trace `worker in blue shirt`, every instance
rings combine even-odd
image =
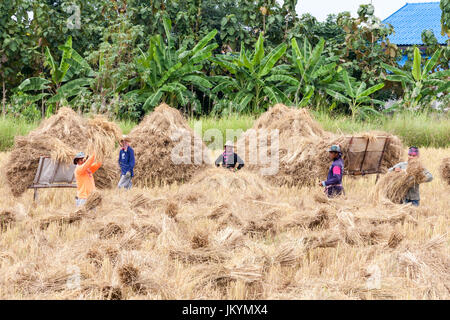
[[[118,189],[122,188],[129,189],[132,187],[132,178],[134,175],[133,169],[135,165],[135,160],[134,151],[129,144],[131,143],[130,139],[124,135],[120,142],[121,147],[119,155],[119,164],[121,171],[121,175],[120,180],[118,184]]]

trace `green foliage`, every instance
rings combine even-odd
[[[165,35],[165,40],[159,35],[152,36],[150,39],[150,44],[147,52],[142,52],[140,56],[136,61],[138,77],[132,80],[141,84],[141,88],[136,90],[131,91],[126,95],[137,95],[139,101],[143,102],[143,110],[148,111],[161,102],[169,103],[172,107],[190,107],[192,111],[201,107],[193,88],[203,91],[207,91],[212,85],[201,71],[206,60],[211,57],[212,51],[217,47],[216,43],[209,44],[216,34],[216,29],[210,32],[196,44],[193,48],[189,50],[182,46],[176,50],[174,40],[171,34],[171,21],[168,19],[164,19]]]
[[[305,37],[301,50],[295,38],[291,40],[292,46],[292,53],[290,56],[290,69],[287,75],[275,75],[271,78],[286,83],[287,87],[284,91],[290,98],[296,106],[303,107],[309,104],[317,105],[320,98],[324,96],[325,92],[329,85],[337,81],[339,76],[336,67],[337,57],[326,57],[323,55],[325,43],[324,38],[320,39],[318,44],[313,48]]]
[[[287,103],[289,99],[276,85],[276,81],[281,80],[275,75],[280,75],[288,67],[284,65],[274,66],[283,56],[287,48],[286,44],[280,44],[266,55],[264,47],[264,40],[262,34],[260,34],[253,53],[248,53],[243,43],[239,55],[223,55],[217,56],[211,60],[220,66],[223,70],[232,76],[214,76],[210,78],[217,84],[211,92],[216,94],[222,92],[227,100],[231,101],[236,108],[233,112],[260,112],[265,110],[267,106],[282,102]]]
[[[441,20],[442,32],[441,30],[442,35],[447,34],[450,38],[450,0],[441,0],[440,3],[441,12],[442,12],[441,16]]]
[[[427,62],[423,66],[420,50],[415,46],[414,51],[413,69],[409,72],[383,63],[382,66],[394,74],[385,76],[387,80],[401,83],[404,90],[403,102],[404,102],[406,108],[415,108],[422,103],[422,107],[428,102],[431,97],[436,97],[437,94],[442,92],[447,94],[450,87],[450,83],[447,78],[450,77],[450,70],[444,70],[432,72],[436,65],[440,56],[442,49],[437,50]]]
[[[129,20],[121,16],[105,30],[102,41],[99,48],[86,57],[87,61],[94,66],[95,78],[91,87],[94,98],[91,98],[90,110],[84,110],[103,113],[107,112],[121,118],[129,118],[138,119],[140,115],[139,109],[142,104],[132,97],[125,97],[123,90],[134,84],[129,82],[136,74],[135,57],[140,51],[143,45],[139,43],[139,38],[144,36],[143,27],[139,25],[135,26],[131,24]]]
[[[36,64],[37,45],[37,40],[33,33],[28,16],[28,12],[31,7],[31,1],[17,0],[2,0],[0,3],[0,85],[4,91],[4,99],[2,105],[2,113],[6,114],[6,95],[12,93],[11,89],[18,85],[33,69]]]
[[[422,56],[421,58],[422,64],[426,64],[428,60],[434,53],[440,49],[443,49],[434,67],[433,71],[440,69],[448,69],[450,65],[450,46],[441,46],[438,42],[437,38],[434,34],[433,30],[423,30],[421,37],[423,44],[421,50]],[[414,59],[414,55],[415,47],[411,46],[404,50],[404,54],[408,55],[404,66],[401,68],[404,70],[411,70],[413,66]]]
[[[394,44],[390,43],[388,37],[393,31],[393,27],[383,25],[379,19],[373,15],[374,11],[374,7],[370,4],[366,5],[361,5],[358,10],[358,18],[352,18],[349,13],[340,14],[337,20],[338,25],[342,27],[346,34],[344,45],[340,54],[345,59],[345,63],[341,66],[349,70],[350,74],[358,79],[367,83],[367,85],[374,85],[381,80],[384,71],[380,63],[394,64],[399,54],[398,47]]]
[[[49,68],[51,77],[49,80],[41,77],[33,77],[25,80],[14,90],[18,93],[27,93],[25,101],[28,104],[39,101],[49,95],[53,96],[46,103],[55,103],[66,102],[71,98],[79,96],[87,91],[92,82],[93,71],[90,66],[72,47],[72,39],[70,36],[63,46],[59,46],[59,50],[63,52],[61,57],[61,61],[58,65],[47,46],[45,53],[46,59],[45,65]],[[45,110],[42,110],[42,114],[45,114]]]
[[[349,76],[347,71],[343,69],[342,73],[343,83],[336,83],[325,90],[331,96],[337,100],[348,104],[352,115],[353,120],[357,116],[362,119],[366,118],[371,114],[378,113],[374,107],[375,103],[381,105],[385,102],[371,98],[370,96],[384,87],[384,83],[380,83],[367,88],[365,82],[352,81]]]
[[[0,5],[0,86],[3,90],[2,109],[14,114],[22,112],[32,119],[40,109],[42,116],[55,111],[63,102],[82,112],[107,113],[121,119],[138,120],[159,101],[164,101],[186,113],[227,115],[239,112],[260,112],[276,102],[292,103],[301,106],[309,105],[326,110],[346,111],[349,105],[355,107],[340,96],[336,98],[325,93],[331,89],[353,100],[341,90],[346,86],[340,70],[346,70],[351,83],[371,87],[385,79],[386,71],[382,63],[395,67],[400,50],[386,38],[395,30],[375,17],[373,5],[361,5],[356,19],[346,12],[329,16],[325,22],[319,22],[309,14],[298,16],[295,10],[299,0],[220,0],[132,0],[120,1],[98,0],[1,0]],[[432,30],[424,30],[422,36],[424,47],[420,65],[413,48],[405,50],[409,58],[402,70],[411,75],[414,82],[421,82],[423,88],[425,79],[418,81],[419,70],[438,49],[442,49],[432,72],[448,70],[450,55],[450,46],[438,44]],[[448,90],[438,91],[411,88],[411,83],[399,81],[387,81],[386,86],[370,95],[376,100],[385,100],[405,95],[407,101],[399,107],[415,105],[413,92],[420,93],[420,105],[428,105],[436,99],[448,104]],[[442,10],[441,20],[443,31],[448,33],[449,0],[442,0],[440,5]],[[267,57],[265,52],[282,54],[263,73],[261,62]],[[196,45],[212,35],[203,49],[204,56],[188,56]],[[69,20],[76,14],[73,5],[77,5],[80,10],[80,28],[70,26]],[[437,89],[442,78],[438,78],[431,87]],[[359,108],[358,114],[364,117],[365,108]],[[210,30],[219,30],[213,36]],[[61,39],[68,39],[62,46]],[[174,24],[168,28],[169,20]],[[365,102],[361,106],[372,105]],[[256,61],[253,55],[257,51]]]

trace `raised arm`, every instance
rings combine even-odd
[[[85,174],[89,168],[90,169],[95,160],[95,152],[93,152],[91,157],[89,157],[87,161],[79,168],[76,169],[82,174]]]
[[[91,173],[94,173],[95,172],[101,167],[102,163],[100,162],[96,162],[92,164],[90,168]]]

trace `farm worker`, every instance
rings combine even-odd
[[[334,197],[343,194],[342,178],[344,169],[344,164],[342,158],[342,153],[339,145],[333,145],[328,150],[329,154],[329,158],[333,161],[329,169],[328,175],[326,181],[321,181],[319,184],[325,188],[324,192],[330,197]]]
[[[101,162],[95,162],[95,151],[91,157],[86,157],[83,152],[79,152],[74,159],[74,163],[76,166],[75,172],[75,176],[77,184],[76,206],[80,206],[85,204],[87,199],[91,192],[95,190],[95,183],[93,175],[99,168],[101,166]]]
[[[410,203],[415,206],[419,206],[420,201],[419,184],[414,184],[408,191],[406,196],[403,202],[406,203]],[[416,146],[411,146],[408,150],[408,161],[419,158],[419,150]],[[388,169],[389,172],[400,172],[407,169],[408,162],[401,162]],[[426,180],[423,182],[429,182],[433,180],[433,176],[428,170],[424,169],[424,175],[426,176]]]
[[[227,141],[224,147],[224,152],[216,159],[215,164],[218,168],[222,162],[222,166],[228,169],[235,171],[240,170],[244,165],[244,161],[235,153],[233,149],[234,147],[233,143],[231,141]],[[236,166],[237,163],[237,168]]]
[[[119,164],[121,171],[121,175],[120,180],[118,184],[118,189],[122,188],[129,189],[132,187],[132,178],[134,175],[133,169],[135,165],[135,160],[134,151],[130,145],[131,141],[128,137],[124,135],[120,141],[121,148],[119,155]]]

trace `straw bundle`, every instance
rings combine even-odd
[[[0,213],[0,231],[4,230],[5,229],[9,226],[16,221],[16,219],[14,213],[5,210]]]
[[[124,233],[123,227],[113,222],[111,222],[106,225],[106,226],[101,228],[99,231],[99,235],[100,239],[109,239],[116,236],[119,237],[123,235]]]
[[[409,189],[415,185],[424,182],[426,178],[424,173],[424,169],[420,162],[417,160],[410,160],[406,171],[396,172],[389,172],[380,179],[377,184],[373,194],[373,200],[377,202],[381,201],[384,202],[391,202],[401,204],[405,198]]]
[[[94,209],[100,205],[102,201],[102,197],[101,193],[95,190],[96,191],[91,192],[91,193],[88,197],[86,202],[84,206],[85,210],[89,211]]]
[[[117,186],[117,184],[120,178],[120,169],[117,163],[117,161],[110,158],[106,158],[102,163],[101,167],[95,172],[94,177],[95,184],[96,188],[101,189],[99,190],[111,189]]]
[[[14,196],[20,196],[34,180],[40,156],[45,156],[64,163],[71,164],[76,153],[82,151],[89,153],[96,150],[97,160],[108,163],[107,168],[99,170],[100,187],[108,186],[108,180],[113,180],[112,167],[109,163],[115,148],[117,139],[121,134],[116,124],[109,122],[104,117],[98,117],[88,120],[83,118],[70,108],[62,107],[57,114],[43,121],[38,128],[30,132],[27,136],[15,138],[15,145],[8,162],[5,166],[7,181]]]
[[[89,142],[88,141],[87,150],[95,150],[96,154],[96,160],[103,162],[107,159],[111,158],[112,155],[115,150],[114,149],[116,142],[120,141],[122,134],[120,128],[114,123],[109,121],[102,116],[97,116],[93,118],[88,120],[88,128],[89,128],[87,133]]]
[[[440,170],[442,178],[445,182],[450,185],[450,157],[446,158],[444,158],[440,167]]]
[[[199,137],[196,136],[178,110],[172,108],[165,104],[160,104],[151,114],[147,115],[141,123],[130,132],[129,136],[132,142],[136,157],[135,176],[134,180],[138,186],[147,186],[178,182],[185,182],[189,180],[193,174],[202,169],[209,160],[207,148]]]
[[[123,295],[122,294],[121,288],[117,287],[109,286],[103,286],[102,289],[103,298],[106,300],[122,300]]]

